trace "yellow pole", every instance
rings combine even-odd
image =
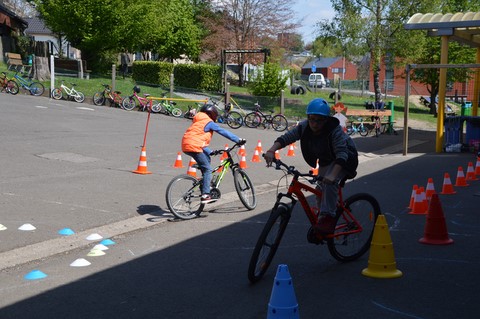
[[[477,68],[475,74],[474,92],[473,99],[472,112],[472,116],[478,116],[479,97],[480,87],[480,69]],[[480,63],[480,46],[478,49],[477,47],[476,58],[476,64]]]
[[[439,85],[438,107],[437,114],[437,126],[436,149],[436,153],[441,153],[443,149],[444,125],[444,118],[446,87],[447,68],[440,68]],[[441,36],[441,51],[440,64],[448,64],[448,36]]]

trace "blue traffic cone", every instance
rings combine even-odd
[[[291,277],[287,265],[281,264],[278,267],[271,294],[270,301],[268,305],[268,312],[267,319],[289,318],[294,319],[299,319],[298,305],[295,294]]]
[[[25,279],[28,280],[33,280],[42,279],[48,276],[40,270],[34,270],[24,276]]]
[[[60,235],[69,236],[74,234],[74,231],[71,229],[69,228],[65,228],[58,231],[58,232]]]

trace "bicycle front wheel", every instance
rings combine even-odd
[[[134,109],[136,107],[136,103],[134,98],[130,97],[125,97],[127,98],[124,98],[121,105],[124,110],[130,111]]]
[[[178,176],[171,180],[166,189],[166,202],[170,211],[175,217],[186,220],[197,217],[202,211],[205,204],[201,204],[201,190],[200,188],[201,182],[194,177],[186,174]]]
[[[380,213],[380,206],[376,199],[371,195],[364,193],[360,193],[351,196],[345,200],[345,207],[348,212],[345,211],[337,215],[337,222],[334,237],[327,241],[330,254],[336,259],[343,262],[352,261],[360,257],[367,252],[370,247],[374,229],[377,218]]]
[[[251,112],[245,116],[244,121],[245,125],[250,128],[255,128],[259,126],[262,121],[261,117],[256,113],[255,112]]]
[[[98,106],[100,106],[104,104],[105,102],[105,96],[103,92],[96,92],[93,97],[93,103]]]
[[[288,207],[285,203],[280,203],[277,208],[272,210],[268,220],[263,229],[259,237],[251,257],[248,270],[248,278],[251,283],[255,283],[261,279],[269,267],[278,248],[289,221],[290,217],[290,212]]]
[[[35,96],[39,96],[43,94],[44,92],[44,88],[43,84],[42,84],[38,82],[34,82],[30,85],[29,89],[30,93]]]
[[[364,137],[368,135],[369,134],[369,130],[363,125],[359,126],[358,129],[359,135]]]
[[[56,89],[53,89],[51,94],[53,99],[58,100],[62,99],[63,93],[62,95],[62,91],[58,88],[54,88]]]
[[[85,99],[85,97],[83,93],[78,91],[77,90],[75,97],[74,95],[74,100],[79,103],[82,103]]]
[[[19,86],[18,85],[15,81],[10,80],[7,82],[6,91],[7,92],[13,95],[14,95],[18,94],[19,90]]]
[[[354,133],[354,129],[352,125],[353,124],[347,124],[346,128],[346,132],[348,135],[352,135]]]
[[[257,203],[256,200],[255,192],[253,184],[247,174],[243,169],[239,168],[234,168],[233,173],[234,183],[236,191],[243,205],[249,210],[253,210],[256,206]]]
[[[284,115],[279,114],[272,117],[272,126],[275,131],[279,131],[280,132],[286,130],[288,126],[288,122]]]
[[[226,117],[226,121],[227,125],[233,129],[237,129],[241,127],[243,124],[243,119],[242,115],[238,112],[234,111],[230,111]]]

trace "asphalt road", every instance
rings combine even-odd
[[[414,184],[425,185],[429,177],[434,178],[436,190],[441,191],[444,173],[449,172],[454,183],[458,167],[476,159],[470,154],[434,154],[433,132],[411,130],[409,156],[401,156],[402,134],[354,139],[361,153],[359,173],[355,180],[346,185],[345,194],[367,192],[376,196],[386,217],[395,253],[396,266],[404,275],[396,279],[365,278],[360,272],[368,266],[368,254],[353,263],[340,264],[329,255],[327,247],[308,244],[306,240],[307,221],[297,206],[272,267],[263,280],[253,286],[248,283],[246,272],[252,249],[272,206],[281,172],[265,168],[264,164],[250,162],[252,152],[259,140],[265,149],[278,136],[278,132],[242,128],[233,132],[247,139],[248,172],[257,187],[259,205],[254,211],[246,211],[233,193],[232,179],[226,179],[223,199],[208,208],[203,217],[190,221],[172,222],[164,201],[165,187],[172,177],[185,171],[173,167],[183,132],[189,121],[155,114],[150,117],[146,145],[149,175],[132,174],[137,167],[145,132],[148,114],[27,96],[2,95],[0,101],[1,163],[0,224],[4,226],[0,232],[0,318],[266,318],[276,264],[287,264],[290,271],[301,318],[339,317],[352,318],[477,318],[478,309],[479,226],[478,207],[479,181],[472,181],[468,187],[457,188],[457,194],[440,196],[453,246],[422,245],[418,241],[424,234],[425,216],[410,215],[407,208]],[[89,251],[102,240],[86,240],[92,233],[115,242],[102,256],[89,256]],[[297,149],[295,157],[281,156],[293,165],[306,168]],[[35,270],[41,271],[47,277],[29,281],[23,277]],[[222,148],[228,141],[215,134],[213,147]],[[83,267],[71,267],[79,259],[86,259],[91,265]],[[62,237],[58,230],[71,228],[76,234]],[[26,224],[34,225],[35,231],[24,231],[17,229]],[[184,166],[188,165],[188,159],[183,157]]]

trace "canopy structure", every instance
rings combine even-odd
[[[454,13],[438,14],[428,13],[424,14],[418,13],[412,16],[404,26],[405,30],[427,30],[428,36],[437,36],[441,37],[441,53],[440,64],[436,65],[407,65],[407,77],[405,94],[404,141],[404,148],[403,153],[406,155],[408,136],[408,107],[409,85],[409,73],[412,68],[440,68],[439,86],[437,128],[436,152],[442,152],[443,146],[443,134],[446,86],[447,74],[447,68],[476,68],[474,83],[474,94],[472,106],[472,115],[477,117],[479,102],[480,80],[480,12]],[[468,65],[448,65],[448,45],[449,41],[455,41],[477,49],[476,54],[476,63]]]

